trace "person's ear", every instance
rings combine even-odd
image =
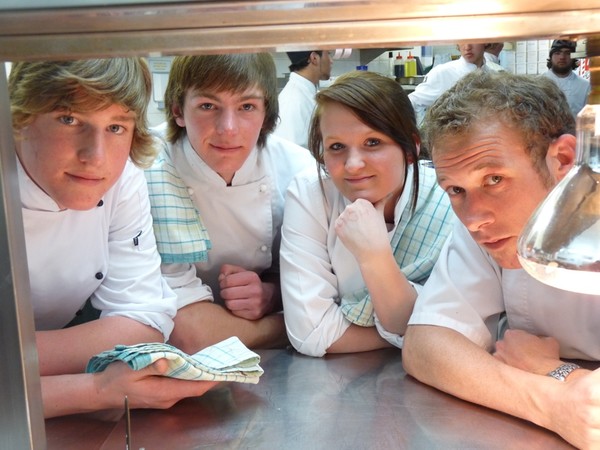
[[[183,128],[185,128],[185,122],[181,108],[179,105],[176,105],[172,106],[171,111],[177,125]]]
[[[415,143],[416,149],[416,153],[417,157],[420,155],[421,139],[417,134],[413,134],[413,139]]]
[[[416,150],[415,155],[417,161],[419,158],[421,144],[421,140],[420,138],[417,134],[413,134],[413,139],[415,146]],[[406,164],[412,164],[416,162],[414,156],[411,154],[406,153]]]
[[[550,174],[556,182],[560,181],[569,171],[576,162],[576,137],[570,134],[563,134],[552,142],[549,147],[546,157],[546,164]]]
[[[320,56],[318,53],[313,51],[310,55],[309,58],[310,63],[317,65],[318,65]]]

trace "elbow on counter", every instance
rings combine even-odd
[[[419,347],[420,349],[418,335],[419,334],[418,325],[412,325],[407,327],[407,329],[404,338],[402,350],[402,362],[406,373],[420,380],[419,361],[424,359],[424,355],[420,354]]]

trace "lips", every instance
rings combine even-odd
[[[72,180],[78,183],[92,185],[96,185],[104,181],[104,177],[96,175],[88,174],[79,174],[67,173],[66,175]]]
[[[219,151],[233,151],[241,149],[243,147],[239,146],[223,145],[211,144],[211,147],[216,150]]]
[[[346,177],[345,180],[346,182],[351,184],[355,184],[367,181],[371,179],[373,177],[371,176],[363,176],[359,177]]]
[[[510,237],[506,237],[504,238],[492,239],[488,239],[484,241],[480,241],[480,245],[492,250],[498,249],[502,247],[508,243],[510,239]]]

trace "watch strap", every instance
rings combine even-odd
[[[560,381],[565,381],[568,375],[575,370],[580,368],[580,366],[574,363],[563,363],[555,369],[548,373],[547,375]]]

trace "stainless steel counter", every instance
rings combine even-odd
[[[401,362],[401,351],[394,349],[347,355],[331,355],[321,359],[305,357],[291,350],[269,350],[260,352],[265,373],[257,385],[231,383],[221,386],[199,398],[184,400],[168,410],[132,410],[131,415],[132,439],[130,450],[174,449],[179,450],[206,448],[231,449],[392,449],[569,449],[573,448],[555,434],[524,421],[456,399],[422,384],[405,374]],[[104,414],[80,415],[46,420],[46,432],[49,450],[92,449],[123,449],[125,445],[125,422],[121,411]]]

